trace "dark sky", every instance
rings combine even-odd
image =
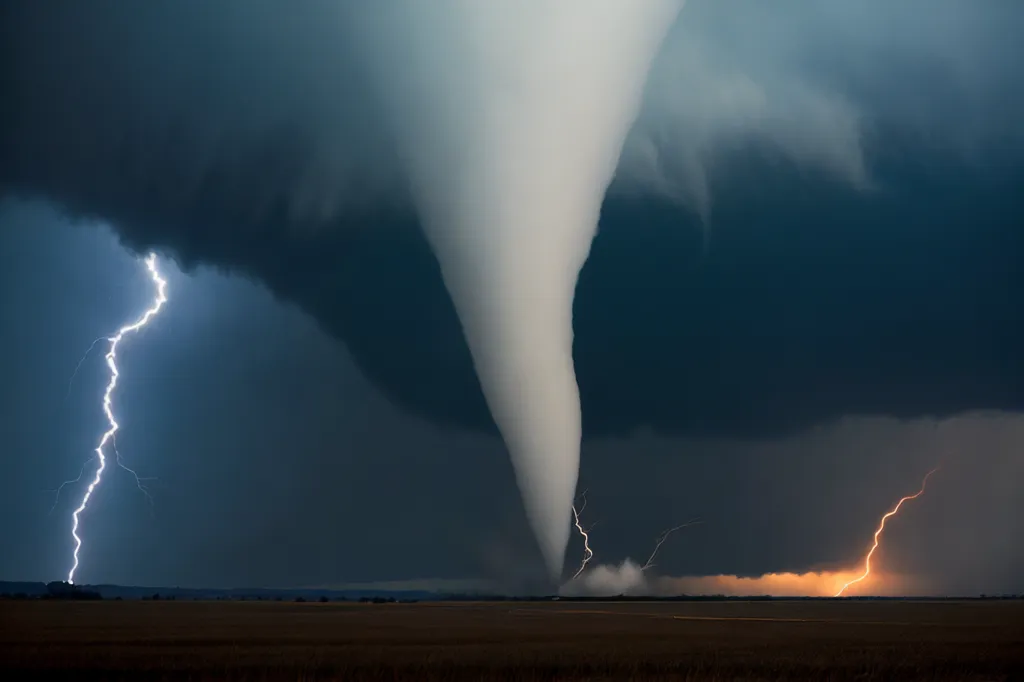
[[[123,346],[118,411],[123,427],[118,443],[126,462],[151,481],[152,508],[125,472],[112,469],[82,526],[87,541],[80,578],[85,581],[196,585],[318,585],[362,581],[487,577],[515,581],[538,567],[506,456],[497,440],[438,428],[395,409],[362,377],[341,345],[320,331],[309,317],[274,299],[261,286],[204,269],[187,276],[170,267],[170,302],[155,323]],[[790,437],[752,440],[663,438],[647,434],[586,444],[580,485],[590,488],[588,514],[599,561],[643,557],[662,528],[698,515],[706,521],[667,544],[660,566],[667,575],[804,570],[856,560],[881,510],[917,486],[920,476],[941,459],[947,462],[924,503],[893,527],[892,565],[939,579],[944,588],[980,591],[1015,588],[1021,574],[1024,501],[1020,491],[1024,418],[994,415],[945,420],[848,419]],[[150,291],[140,266],[103,226],[72,226],[44,207],[7,203],[1,213],[2,330],[5,383],[0,421],[9,471],[2,479],[0,577],[58,579],[69,565],[69,513],[82,488],[71,487],[51,516],[52,488],[77,474],[101,430],[100,397],[105,380],[100,352],[85,362],[65,403],[66,382],[91,340],[144,308]]]
[[[493,434],[447,296],[360,103],[346,69],[327,74],[319,65],[333,43],[321,6],[288,18],[271,2],[257,2],[250,24],[231,20],[244,6],[226,2],[208,18],[201,4],[80,5],[13,2],[2,8],[3,31],[0,130],[0,427],[7,470],[0,485],[0,579],[61,579],[70,559],[70,512],[83,489],[71,485],[51,515],[54,487],[78,474],[104,427],[99,402],[106,379],[100,350],[85,361],[65,401],[69,377],[89,344],[145,309],[151,291],[137,256],[155,247],[168,269],[170,302],[153,324],[122,347],[118,446],[127,464],[151,480],[152,507],[124,471],[112,469],[84,520],[81,581],[189,585],[332,585],[361,581],[488,578],[514,586],[541,570],[504,448]],[[756,574],[846,567],[861,557],[879,515],[942,460],[927,497],[893,525],[884,565],[942,593],[1024,590],[1024,359],[1024,137],[1018,60],[1009,60],[1011,27],[1024,25],[1024,13],[1000,2],[972,14],[966,3],[943,0],[928,24],[912,24],[909,9],[870,19],[826,2],[779,28],[802,38],[785,43],[713,40],[753,30],[698,3],[658,71],[577,292],[575,348],[586,430],[580,486],[588,489],[597,562],[645,557],[660,529],[699,515],[706,521],[667,544],[658,569],[667,575]],[[835,12],[877,38],[870,52],[858,30],[818,44]],[[656,142],[662,162],[645,166],[646,139]],[[672,97],[697,86],[703,100]]]

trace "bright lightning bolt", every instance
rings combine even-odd
[[[892,509],[883,516],[877,529],[874,534],[874,539],[873,544],[865,558],[864,565],[864,570],[860,576],[846,583],[834,596],[839,597],[843,596],[847,589],[854,585],[859,583],[867,578],[871,572],[871,558],[880,545],[880,537],[883,532],[886,523],[889,518],[897,514],[904,503],[916,499],[924,494],[928,480],[940,468],[936,467],[927,473],[922,482],[921,488],[917,493],[901,498],[894,508]]]
[[[52,514],[57,508],[60,498],[61,493],[66,486],[80,482],[85,470],[95,458],[94,456],[88,459],[83,464],[79,474],[76,478],[65,481],[56,489],[55,494],[54,502],[50,510],[49,514]]]
[[[115,461],[118,467],[130,474],[134,479],[137,487],[146,497],[152,506],[153,498],[149,490],[143,483],[143,481],[156,480],[155,478],[145,478],[140,476],[136,471],[125,464],[122,459],[116,445],[116,438],[112,438],[110,442],[115,455]],[[53,504],[49,512],[51,516],[59,504],[61,494],[66,487],[80,482],[85,473],[86,468],[97,458],[94,454],[92,457],[88,458],[81,468],[79,475],[75,478],[64,481],[57,489],[50,492],[55,492],[55,496]]]
[[[702,523],[700,519],[695,519],[668,529],[662,532],[656,540],[656,544],[651,554],[648,559],[641,568],[641,571],[645,571],[654,566],[653,562],[659,551],[662,546],[671,534],[684,528]]]
[[[166,281],[160,274],[157,268],[156,255],[151,253],[145,258],[145,264],[156,289],[156,294],[153,305],[135,322],[123,327],[113,336],[108,338],[109,345],[105,360],[111,375],[104,394],[102,403],[109,427],[103,434],[95,451],[99,463],[93,479],[88,486],[79,505],[72,514],[73,521],[72,534],[75,544],[73,555],[73,565],[69,572],[67,582],[73,585],[75,573],[79,565],[79,551],[83,542],[78,533],[80,514],[85,510],[92,495],[101,482],[107,461],[104,449],[118,431],[119,427],[112,410],[112,397],[117,385],[119,374],[116,364],[116,351],[119,344],[126,334],[134,333],[146,325],[160,310],[166,301]],[[120,461],[119,455],[115,455],[117,464],[127,469]],[[137,475],[136,480],[141,490],[145,491]]]
[[[584,542],[584,555],[579,568],[570,580],[575,580],[584,570],[594,554],[589,545],[589,537],[588,533],[582,526],[580,520],[580,514],[585,510],[587,502],[586,497],[586,490],[582,495],[583,501],[579,512],[573,504],[572,509],[574,519],[574,523],[577,530],[582,537]]]

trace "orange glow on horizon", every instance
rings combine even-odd
[[[658,578],[652,586],[654,594],[722,595],[734,597],[757,596],[790,597],[832,597],[842,586],[858,577],[861,572],[854,570],[827,570],[818,572],[796,573],[770,573],[758,576],[717,575],[666,577]],[[903,596],[929,589],[917,575],[885,573],[874,570],[861,584],[870,587],[873,596]]]
[[[845,583],[833,596],[837,597],[843,596],[847,589],[866,580],[871,573],[871,559],[880,544],[880,537],[885,527],[886,521],[891,517],[897,514],[904,503],[917,498],[924,494],[928,480],[940,467],[936,467],[927,473],[924,478],[920,489],[917,493],[901,498],[894,508],[883,516],[877,529],[874,534],[873,544],[865,558],[863,571],[859,576]]]
[[[925,474],[919,491],[900,499],[892,509],[882,516],[873,537],[873,543],[864,559],[862,569],[830,570],[801,573],[769,573],[758,576],[717,575],[666,577],[660,579],[659,592],[677,594],[743,596],[765,595],[780,597],[841,597],[853,586],[869,587],[874,596],[899,596],[920,590],[923,586],[920,580],[911,576],[882,573],[872,567],[872,559],[879,547],[882,534],[889,519],[897,514],[905,503],[924,495],[929,478],[941,468],[937,467]]]
[[[767,595],[780,597],[831,596],[841,585],[857,576],[855,571],[823,571],[803,573],[770,573],[757,576],[717,575],[670,578],[664,579],[672,582],[672,590],[687,594],[705,595],[748,596]]]

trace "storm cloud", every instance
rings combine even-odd
[[[944,416],[970,409],[1024,409],[1024,233],[1023,97],[1018,37],[1024,29],[1024,8],[1013,2],[909,2],[719,3],[690,0],[655,63],[643,105],[602,210],[600,228],[576,290],[574,354],[586,437],[627,433],[641,427],[689,435],[780,435],[843,415]],[[135,250],[157,248],[189,267],[205,264],[244,273],[305,310],[349,348],[363,370],[394,402],[443,424],[490,432],[494,428],[437,263],[414,216],[392,141],[378,123],[381,113],[345,40],[345,18],[334,2],[287,4],[270,0],[126,3],[8,2],[1,8],[0,179],[5,193],[46,199],[75,217],[104,219]]]

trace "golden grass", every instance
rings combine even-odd
[[[47,677],[81,680],[528,680],[829,680],[900,680],[982,681],[1024,679],[1024,602],[821,602],[541,603],[343,604],[248,602],[9,602],[0,602],[0,669],[13,673],[12,679]]]

